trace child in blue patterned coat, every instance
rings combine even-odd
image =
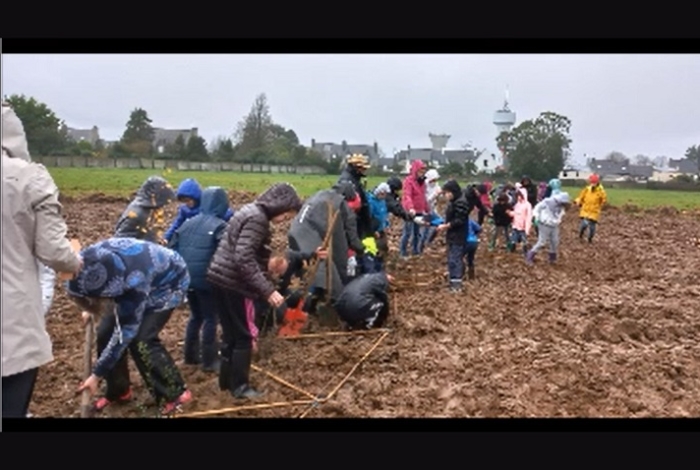
[[[186,264],[179,254],[157,244],[131,238],[110,238],[87,247],[80,254],[83,260],[83,268],[73,279],[67,282],[67,291],[72,300],[86,312],[83,316],[85,321],[90,315],[116,315],[116,326],[107,347],[102,351],[93,368],[93,374],[83,382],[79,390],[87,389],[95,395],[100,379],[104,378],[128,349],[132,356],[140,374],[157,403],[162,406],[161,413],[165,414],[172,413],[182,404],[191,400],[191,392],[187,389],[179,371],[172,358],[159,339],[159,334],[169,320],[174,309],[183,302],[190,280]],[[116,390],[117,396],[125,394],[126,390]]]

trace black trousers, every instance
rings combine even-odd
[[[35,385],[38,372],[38,368],[34,368],[11,376],[2,377],[2,418],[26,418],[29,406]]]
[[[233,350],[248,350],[252,349],[252,341],[253,337],[249,327],[244,296],[234,291],[213,286],[213,295],[216,305],[222,331],[222,340],[223,338],[222,353],[222,357],[230,357]]]
[[[186,389],[184,381],[174,361],[162,343],[158,336],[171,317],[173,309],[156,312],[145,310],[142,324],[136,336],[129,345],[128,349],[140,374],[151,394],[159,404],[172,401],[179,397]],[[105,377],[107,384],[106,398],[112,400],[125,394],[130,384],[128,367],[125,353],[117,364],[118,368],[123,360],[123,369],[114,369]],[[115,324],[114,315],[109,315]],[[108,335],[103,332],[104,337]]]

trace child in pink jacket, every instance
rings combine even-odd
[[[528,249],[527,242],[527,237],[532,226],[533,212],[533,208],[531,204],[528,200],[526,189],[521,187],[517,193],[517,200],[512,210],[513,219],[512,226],[511,244],[510,245],[511,252],[514,252],[517,244],[522,242],[523,254],[527,254]]]

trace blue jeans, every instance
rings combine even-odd
[[[478,247],[478,243],[476,242],[468,242],[465,246],[466,257],[467,263],[467,267],[471,267],[470,268],[474,266],[474,260],[476,252]]]
[[[514,251],[516,246],[519,242],[523,244],[523,252],[527,253],[527,242],[528,244],[527,237],[525,231],[521,230],[513,229],[511,236],[511,246]]]
[[[215,344],[216,340],[216,336],[218,315],[216,310],[216,306],[211,292],[204,290],[189,289],[187,294],[190,311],[190,316],[186,327],[185,336],[185,342],[192,344],[199,344],[201,330],[201,345],[205,346]]]
[[[429,240],[436,230],[436,227],[432,226],[421,227],[421,232],[419,250],[422,253],[425,247],[429,244]],[[435,213],[431,213],[431,220],[439,216]]]
[[[400,255],[404,257],[408,256],[407,250],[409,241],[412,237],[412,253],[416,255],[420,254],[420,243],[421,239],[420,232],[421,226],[411,221],[405,221],[400,244]]]
[[[362,258],[362,274],[371,274],[381,272],[383,268],[383,263],[381,258],[373,256],[369,254],[365,254]]]
[[[449,244],[447,254],[448,270],[451,285],[461,284],[465,273],[465,267],[464,258],[467,253],[466,245],[462,244]]]
[[[579,233],[580,238],[582,239],[587,227],[589,231],[588,239],[589,241],[593,239],[596,230],[597,222],[590,219],[585,218],[581,218]]]

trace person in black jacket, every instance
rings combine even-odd
[[[403,187],[403,182],[398,176],[391,176],[386,182],[390,188],[390,192],[386,197],[386,203],[388,212],[398,218],[405,220],[412,220],[413,218],[406,212],[401,203],[400,194],[399,194]]]
[[[366,173],[370,166],[367,155],[355,154],[348,158],[346,167],[342,171],[337,183],[349,182],[352,184],[355,191],[359,196],[361,201],[361,205],[357,215],[357,231],[359,239],[362,240],[373,233],[371,225],[371,217],[369,205],[365,192],[365,182],[362,180],[366,177]]]
[[[536,184],[531,180],[529,176],[523,175],[520,183],[522,188],[526,189],[528,197],[527,198],[533,208],[538,202],[538,188]]]
[[[465,200],[468,206],[468,214],[470,214],[476,207],[479,211],[479,213],[484,212],[488,216],[489,212],[487,208],[485,208],[481,200],[481,196],[478,190],[476,185],[471,184],[466,186],[462,192]]]
[[[219,366],[216,336],[218,315],[211,291],[211,286],[206,279],[207,268],[227,225],[225,217],[229,208],[228,196],[222,187],[209,187],[202,192],[198,214],[186,220],[172,235],[170,247],[181,255],[186,263],[191,279],[187,295],[190,312],[189,320],[186,328],[184,350],[184,363],[192,365],[202,363],[202,370],[206,372],[217,372]]]
[[[467,222],[469,215],[469,204],[458,183],[454,180],[448,180],[443,186],[443,193],[449,202],[445,212],[445,222],[437,227],[439,233],[446,232],[446,236],[448,255],[448,268],[450,280],[450,288],[452,292],[460,292],[462,289],[463,280],[465,273],[465,267],[464,258],[466,254]]]
[[[388,317],[390,307],[388,293],[388,285],[394,279],[383,271],[381,272],[361,275],[351,281],[343,290],[341,294],[334,304],[334,308],[340,318],[346,325],[348,330],[362,329],[381,328],[385,323]]]
[[[114,238],[132,238],[160,244],[164,244],[164,235],[166,228],[166,224],[164,208],[176,199],[176,193],[170,184],[163,178],[159,176],[150,176],[138,190],[135,197],[123,212],[116,223]],[[133,394],[130,384],[128,354],[124,353],[105,377],[106,389],[105,396],[99,399],[95,404],[95,410],[100,411],[115,402],[125,402],[131,400]],[[100,355],[107,347],[111,339],[116,326],[115,315],[102,315],[96,330],[96,340],[97,354]]]
[[[501,193],[498,197],[492,209],[494,224],[495,225],[489,245],[489,251],[493,251],[495,249],[498,236],[503,233],[507,248],[510,248],[510,228],[512,224],[512,211],[513,207],[509,202],[509,198],[507,194]]]

